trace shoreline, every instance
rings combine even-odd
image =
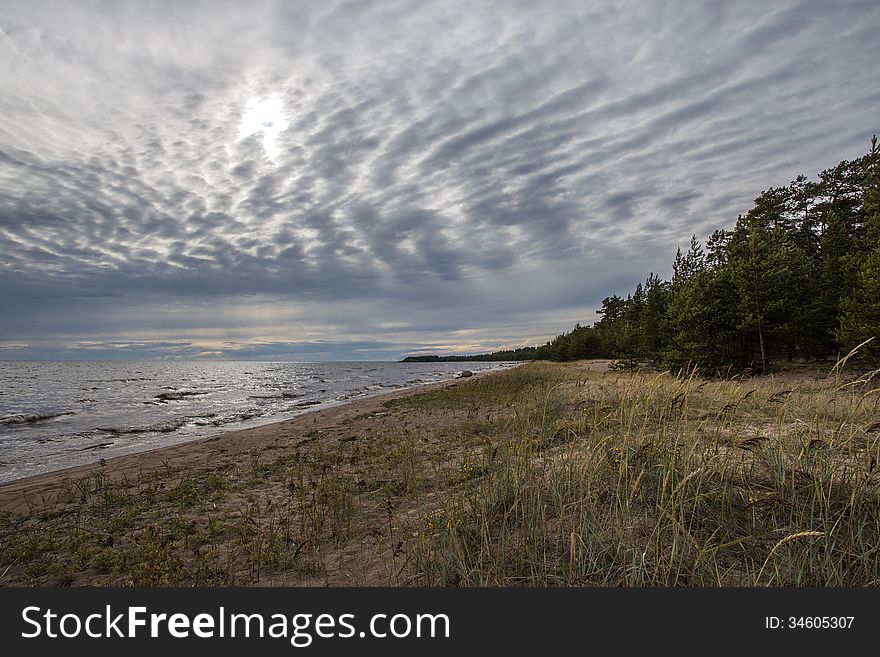
[[[329,429],[359,416],[380,412],[386,402],[508,371],[522,364],[518,363],[508,367],[474,373],[471,377],[457,377],[443,381],[415,385],[369,396],[325,405],[319,408],[309,409],[294,417],[240,429],[231,429],[208,436],[97,460],[91,463],[76,465],[31,475],[0,483],[0,512],[23,513],[38,507],[55,504],[59,494],[69,489],[72,482],[96,475],[128,479],[150,474],[163,469],[189,469],[195,467],[217,467],[234,460],[236,456],[247,457],[256,450],[277,450],[281,439],[313,442],[308,434]]]

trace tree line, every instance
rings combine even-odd
[[[678,250],[673,262],[671,280],[664,280],[652,273],[625,297],[613,295],[603,300],[599,319],[591,326],[577,326],[540,346],[469,356],[410,356],[406,361],[497,360],[571,360],[589,358],[609,358],[650,364],[662,369],[698,369],[705,373],[751,368],[755,373],[768,372],[775,361],[799,359],[824,359],[845,353],[874,336],[878,337],[859,349],[859,357],[870,364],[880,365],[880,151],[875,135],[868,153],[854,160],[846,160],[820,173],[815,181],[800,175],[787,186],[770,188],[760,194],[747,214],[739,216],[732,230],[717,230],[703,242],[693,236],[687,251]]]

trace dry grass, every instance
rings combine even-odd
[[[128,481],[99,476],[71,482],[65,494],[24,514],[5,514],[0,521],[0,584],[62,584],[172,585],[189,584],[517,585],[702,586],[862,586],[880,583],[880,390],[871,378],[796,372],[746,381],[711,381],[669,374],[596,372],[577,364],[538,363],[388,402],[383,411],[352,419],[333,436],[304,434],[269,453],[254,453],[247,462],[156,472]]]

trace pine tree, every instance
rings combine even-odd
[[[880,152],[875,134],[873,139],[871,152],[864,159],[866,188],[864,206],[864,249],[867,253],[857,274],[854,287],[841,303],[840,325],[837,331],[837,336],[846,349],[851,349],[869,339],[874,338],[872,342],[862,348],[861,357],[875,365],[880,365],[880,291]]]
[[[856,288],[853,294],[845,299],[842,304],[842,314],[837,335],[846,349],[851,349],[871,338],[875,339],[860,350],[860,355],[867,361],[875,365],[880,365],[880,303],[880,249],[875,249],[865,262],[858,275]]]

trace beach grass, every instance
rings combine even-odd
[[[594,371],[585,363],[552,364],[540,362],[399,397],[327,431],[306,431],[272,450],[253,450],[247,458],[183,468],[169,465],[135,477],[91,476],[68,480],[62,494],[0,517],[0,585],[294,585],[495,586],[864,586],[880,584],[880,392],[875,379],[807,365],[752,380],[715,380],[674,373]]]

